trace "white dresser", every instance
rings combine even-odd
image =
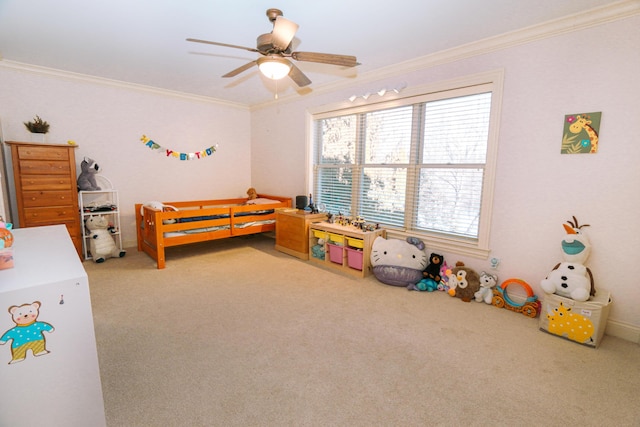
[[[14,268],[0,270],[0,340],[0,411],[0,426],[27,425],[66,426],[102,426],[106,425],[88,281],[87,275],[77,255],[77,251],[64,225],[49,226],[14,229]],[[39,311],[36,321],[14,321],[14,316]]]

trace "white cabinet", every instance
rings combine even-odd
[[[89,248],[89,233],[84,225],[87,218],[93,215],[101,215],[106,216],[110,224],[113,228],[111,230],[116,246],[119,250],[123,250],[122,242],[120,222],[118,194],[117,190],[100,190],[98,191],[79,191],[79,206],[81,219],[83,250],[83,254],[85,261],[92,258]]]
[[[40,425],[45,426],[102,426],[106,425],[88,279],[66,227],[61,225],[14,229],[14,268],[0,270],[0,366],[0,426]],[[16,307],[32,306],[36,319],[20,320]],[[27,333],[36,338],[28,342]]]

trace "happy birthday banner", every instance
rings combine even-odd
[[[142,143],[151,149],[156,151],[156,153],[164,153],[168,157],[172,157],[177,158],[180,160],[190,160],[201,159],[212,155],[217,149],[217,145],[209,147],[200,151],[195,152],[191,153],[185,153],[169,149],[158,144],[149,138],[144,134],[140,139]]]

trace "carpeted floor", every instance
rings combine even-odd
[[[106,414],[108,426],[456,426],[537,425],[640,426],[640,346],[607,335],[598,349],[588,348],[538,331],[538,320],[481,303],[465,303],[442,292],[421,293],[381,284],[373,276],[359,280],[274,251],[274,240],[263,235],[204,243],[168,250],[166,270],[157,270],[150,257],[131,248],[123,259],[110,259],[103,264],[84,263],[89,276]]]

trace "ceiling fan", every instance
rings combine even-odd
[[[298,28],[298,24],[283,17],[282,10],[272,8],[265,11],[269,21],[273,23],[273,29],[271,33],[263,34],[257,38],[257,47],[253,48],[192,38],[186,38],[187,41],[240,49],[258,53],[262,56],[223,75],[226,78],[235,76],[257,65],[264,76],[274,80],[278,80],[288,75],[300,88],[309,85],[311,81],[296,65],[287,58],[291,58],[297,61],[303,61],[329,64],[347,67],[353,67],[359,64],[355,56],[308,52],[291,52],[291,43]]]

